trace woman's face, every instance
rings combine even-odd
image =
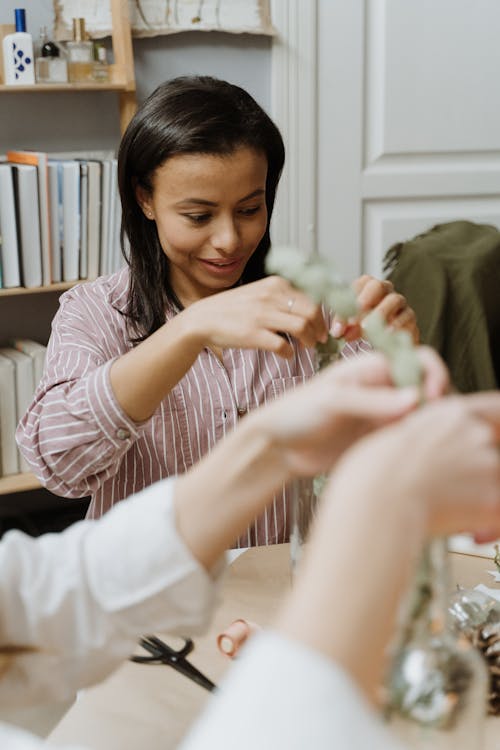
[[[241,276],[247,262],[256,249],[266,230],[267,222],[267,211],[265,199],[267,160],[264,154],[247,147],[242,147],[227,155],[188,154],[171,157],[153,174],[151,195],[138,186],[136,192],[138,201],[147,218],[155,221],[161,246],[169,261],[171,286],[185,307],[197,300],[234,286]]]

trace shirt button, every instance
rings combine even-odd
[[[240,417],[244,416],[247,412],[247,409],[244,407],[239,407],[241,406],[237,407],[237,412]]]
[[[129,438],[130,436],[130,431],[124,428],[119,428],[116,433],[116,437],[121,440],[125,440]]]

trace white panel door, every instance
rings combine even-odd
[[[463,219],[500,225],[500,45],[497,38],[500,27],[500,1],[494,0],[320,0],[318,12],[318,244],[320,252],[335,259],[340,272],[349,279],[364,270],[380,277],[382,256],[392,243],[410,238],[439,222]]]

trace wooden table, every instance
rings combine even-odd
[[[126,662],[102,684],[84,691],[49,737],[49,745],[83,744],[95,750],[136,750],[141,747],[151,750],[166,750],[176,747],[195,717],[209,698],[209,693],[173,670],[162,666],[147,666]],[[231,662],[217,651],[215,636],[236,618],[245,618],[265,625],[271,622],[290,583],[289,551],[288,544],[250,549],[238,558],[228,570],[223,586],[223,599],[208,635],[195,639],[195,649],[189,658],[198,668],[217,683]],[[491,586],[492,579],[485,572],[492,568],[492,562],[485,558],[452,554],[452,580],[469,588],[481,582]],[[497,750],[500,746],[500,721],[495,718],[487,721],[487,750]],[[175,645],[175,639],[166,638],[171,645]]]

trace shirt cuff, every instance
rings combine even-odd
[[[89,375],[86,386],[86,394],[89,408],[97,426],[114,447],[124,454],[142,432],[141,428],[149,423],[149,419],[138,423],[131,419],[117,401],[110,380],[110,369],[116,357]]]

